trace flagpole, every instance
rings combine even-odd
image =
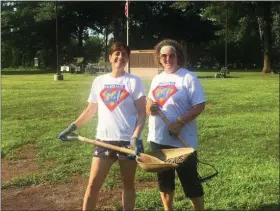
[[[129,46],[129,4],[128,0],[126,0],[126,5],[127,9],[126,7],[127,11],[127,46]],[[130,73],[130,59],[129,57],[127,67],[128,73]]]

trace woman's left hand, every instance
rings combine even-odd
[[[135,150],[135,154],[138,155],[139,155],[139,154],[144,152],[144,148],[142,139],[136,138],[138,137],[133,137],[130,142],[130,148],[134,150]]]
[[[168,131],[170,135],[171,136],[175,136],[179,135],[179,134],[181,130],[184,126],[184,123],[180,120],[177,119],[175,122],[171,123],[168,127]]]

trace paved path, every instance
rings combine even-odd
[[[158,72],[158,68],[130,68],[130,73],[138,76],[141,78],[146,79],[152,79]]]

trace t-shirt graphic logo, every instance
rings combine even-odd
[[[165,85],[163,86],[157,86],[152,92],[155,99],[162,107],[168,99],[179,90],[174,86],[176,85]]]
[[[100,96],[104,103],[110,111],[113,111],[126,97],[130,94],[123,88],[105,88],[100,92]]]

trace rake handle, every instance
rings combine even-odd
[[[159,110],[158,113],[162,119],[165,123],[165,124],[169,126],[171,123],[167,118],[162,112],[163,111]],[[185,147],[189,147],[188,146],[185,142],[183,138],[178,134],[177,137]]]

